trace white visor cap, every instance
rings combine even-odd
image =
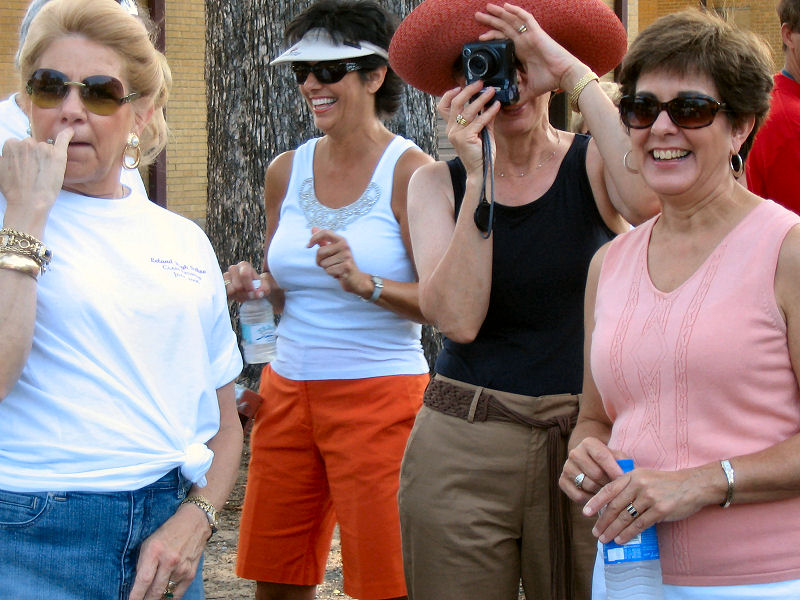
[[[376,55],[388,60],[388,52],[379,46],[366,41],[352,42],[340,42],[334,39],[327,30],[320,28],[315,28],[310,30],[297,42],[269,64],[274,65],[289,62],[315,62],[354,58],[371,55]]]

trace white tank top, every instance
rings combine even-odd
[[[421,326],[341,289],[340,284],[315,263],[317,247],[306,248],[313,227],[329,229],[346,238],[360,270],[394,281],[411,282],[416,280],[413,268],[402,239],[399,225],[392,211],[391,202],[394,170],[398,159],[408,148],[416,148],[414,142],[396,136],[385,150],[365,190],[355,202],[336,210],[320,204],[315,194],[313,174],[313,155],[318,138],[306,142],[295,151],[288,189],[282,204],[279,224],[268,251],[269,270],[286,294],[286,304],[278,327],[277,356],[271,367],[280,375],[293,380],[352,379],[400,374],[420,374],[429,371],[420,344]]]

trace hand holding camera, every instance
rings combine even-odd
[[[462,51],[463,68],[467,85],[479,80],[483,80],[485,87],[493,87],[495,91],[495,99],[504,105],[516,103],[519,99],[519,90],[517,85],[515,57],[514,52],[514,42],[509,39],[494,40],[473,42],[465,44]]]
[[[501,5],[488,4],[485,12],[477,12],[475,19],[491,29],[480,36],[481,42],[486,43],[507,38],[513,40],[517,60],[525,73],[525,93],[534,97],[559,88],[567,90],[571,89],[577,79],[588,70],[588,67],[555,40],[540,26],[532,15],[520,7],[509,4]]]

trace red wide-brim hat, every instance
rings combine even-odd
[[[488,30],[486,26],[477,22],[474,17],[475,12],[486,10],[487,0],[425,0],[404,19],[395,32],[389,48],[389,59],[391,67],[403,80],[418,89],[439,96],[457,85],[453,77],[453,66],[459,58],[464,44],[478,40],[479,35]],[[516,0],[512,2],[532,14],[547,33],[566,49],[601,76],[620,64],[627,48],[627,35],[622,23],[610,8],[601,0]],[[503,5],[500,1],[490,3]]]

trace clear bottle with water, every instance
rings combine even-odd
[[[622,546],[613,542],[603,544],[606,596],[607,600],[635,599],[640,600],[663,600],[661,565],[655,524]],[[625,473],[634,469],[633,460],[624,458],[618,462]]]
[[[261,364],[273,361],[276,355],[276,336],[273,310],[270,302],[265,298],[258,298],[246,301],[241,304],[239,316],[241,331],[242,345],[245,361],[249,364]],[[261,284],[261,280],[253,280],[253,285],[256,290]]]

